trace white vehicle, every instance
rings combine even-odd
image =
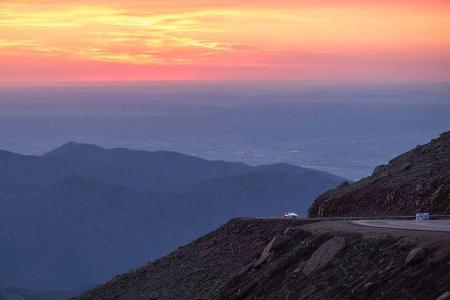
[[[292,212],[288,212],[284,214],[284,218],[298,218],[298,215],[296,213]]]
[[[417,213],[416,216],[416,221],[423,221],[430,220],[430,214],[428,213]]]

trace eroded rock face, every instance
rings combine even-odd
[[[317,198],[309,211],[309,217],[352,216],[408,215],[424,211],[434,214],[450,214],[450,131],[444,133],[429,143],[415,148],[391,160],[389,164],[376,167],[372,175],[348,185],[341,185],[336,188],[326,192]]]
[[[258,268],[251,268],[235,277],[220,288],[217,293],[212,294],[211,299],[317,299],[435,299],[442,296],[447,291],[450,278],[450,267],[449,260],[450,238],[436,233],[432,239],[429,233],[423,233],[428,238],[417,245],[417,239],[395,237],[387,234],[364,236],[341,233],[335,234],[312,232],[306,232],[300,235],[295,235],[276,252],[270,263],[263,264]],[[418,261],[413,265],[404,264],[409,253]],[[425,250],[426,255],[422,256]]]
[[[313,272],[319,270],[323,269],[327,264],[331,262],[334,258],[341,250],[345,248],[345,239],[341,237],[333,237],[321,245],[312,255],[307,262],[303,265],[302,270],[305,275],[308,275]]]

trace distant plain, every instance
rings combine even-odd
[[[374,167],[419,144],[424,143],[450,127],[450,84],[380,84],[290,83],[283,84],[260,82],[251,83],[213,82],[177,82],[171,83],[157,82],[151,83],[107,84],[81,84],[69,86],[16,88],[12,87],[0,87],[0,149],[26,154],[41,154],[55,148],[68,141],[91,143],[106,147],[124,147],[154,151],[159,150],[171,150],[210,159],[245,162],[252,165],[282,162],[323,170],[351,179],[356,179],[369,175]]]

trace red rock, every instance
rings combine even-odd
[[[425,145],[420,146],[393,159],[388,164],[377,167],[371,176],[362,179],[348,185],[341,185],[320,195],[309,210],[309,217],[359,216],[408,215],[413,215],[421,210],[435,214],[450,214],[450,131],[444,133],[438,138]]]

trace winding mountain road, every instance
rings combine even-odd
[[[398,216],[390,218],[385,217],[383,218],[369,217],[365,219],[357,217],[335,217],[313,218],[295,218],[273,217],[244,217],[240,219],[280,220],[285,220],[294,224],[297,222],[301,224],[306,221],[312,222],[305,227],[326,227],[329,229],[333,228],[348,231],[364,231],[365,227],[384,229],[397,229],[411,231],[424,231],[442,233],[450,233],[450,215],[441,215],[436,217],[436,219],[424,221],[417,221],[411,216]]]
[[[450,220],[430,220],[426,221],[406,220],[395,220],[381,219],[377,220],[354,220],[349,222],[356,225],[365,226],[386,228],[401,229],[412,230],[429,231],[446,232],[450,232]]]

